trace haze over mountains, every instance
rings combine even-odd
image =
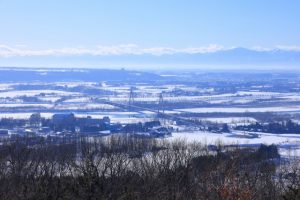
[[[93,82],[110,81],[136,82],[141,81],[148,81],[161,80],[162,77],[153,73],[132,71],[124,70],[94,69],[74,69],[76,70],[68,69],[36,69],[30,68],[26,69],[22,68],[0,68],[0,82],[29,82],[40,81],[44,82],[67,81],[84,81],[88,82],[95,81]]]
[[[188,67],[191,69],[201,69],[201,67],[212,66],[218,69],[241,69],[245,68],[254,69],[258,69],[262,66],[266,67],[266,69],[287,69],[297,69],[300,63],[300,51],[296,50],[271,49],[269,50],[258,50],[243,48],[230,48],[232,49],[219,50],[212,52],[163,52],[159,54],[151,53],[142,53],[126,52],[118,54],[98,54],[86,53],[70,54],[66,53],[62,54],[36,55],[13,55],[0,57],[0,66],[4,67],[8,66],[25,67],[75,67],[116,68],[120,69],[122,67],[137,69],[143,68],[144,69],[163,66],[169,69],[183,66]]]

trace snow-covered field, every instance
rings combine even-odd
[[[154,118],[153,117],[145,116],[144,117],[139,115],[139,113],[133,112],[104,112],[102,113],[89,113],[85,114],[79,113],[75,113],[75,116],[80,117],[85,117],[90,116],[93,118],[98,119],[102,118],[106,116],[110,117],[112,123],[118,123],[125,124],[132,123],[145,122],[154,120]]]
[[[221,93],[216,92],[215,88],[210,86],[204,87],[193,85],[177,84],[179,83],[160,85],[152,85],[148,83],[122,84],[116,84],[104,82],[100,83],[94,82],[61,82],[47,83],[39,82],[27,83],[35,89],[39,85],[50,88],[63,87],[60,89],[22,90],[18,89],[14,90],[14,87],[19,88],[26,87],[26,83],[0,83],[0,102],[2,103],[22,103],[23,99],[20,97],[37,97],[41,102],[53,104],[53,107],[63,108],[65,104],[69,104],[69,109],[76,109],[80,110],[87,109],[114,109],[116,108],[108,105],[102,105],[92,99],[105,99],[114,102],[128,102],[130,90],[133,88],[134,94],[134,101],[152,103],[158,103],[160,94],[164,93],[163,98],[165,102],[173,102],[185,104],[186,109],[170,109],[166,108],[170,114],[181,112],[208,113],[219,112],[229,113],[232,112],[238,113],[249,112],[267,112],[300,111],[300,105],[291,104],[300,101],[300,94],[295,92],[286,93],[259,91],[265,87],[255,87],[249,90],[243,90],[235,92]],[[256,107],[256,102],[263,101],[273,101],[275,98],[277,102],[281,101],[283,106],[272,106],[270,103],[269,107]],[[84,93],[85,89],[81,88],[103,90],[109,91],[114,93],[102,94],[88,95]],[[188,107],[189,102],[198,103],[206,103],[211,105],[206,107]],[[67,89],[73,89],[80,86],[82,92],[71,92]],[[28,107],[28,99],[23,103],[24,107]],[[11,107],[14,105],[2,105],[2,107]],[[239,107],[229,106],[232,104],[238,105]],[[17,104],[14,104],[18,107],[21,107]]]
[[[17,108],[22,107],[20,108],[33,107],[37,107],[50,108],[54,107],[50,104],[46,104],[36,103],[30,103],[32,104],[26,103],[10,103],[6,104],[0,104],[0,108]]]
[[[86,103],[73,104],[75,103],[70,103],[66,104],[60,104],[54,107],[57,110],[109,110],[114,109],[117,107],[108,104],[104,104],[90,103],[84,104]]]
[[[168,138],[171,140],[180,139],[188,140],[186,141],[191,142],[195,141],[209,144],[218,144],[220,143],[226,145],[236,145],[234,144],[243,145],[247,145],[254,146],[262,144],[277,144],[280,150],[280,154],[284,156],[293,155],[300,156],[300,134],[281,134],[259,133],[254,133],[260,136],[256,138],[246,137],[247,133],[237,131],[232,133],[226,133],[220,134],[208,132],[195,131],[197,132],[176,132],[172,133],[172,137]]]
[[[92,100],[90,98],[86,97],[80,97],[78,98],[72,98],[64,101],[64,103],[82,103],[89,102]]]
[[[13,84],[8,84],[0,83],[0,91],[3,91],[11,89],[11,85]]]
[[[184,112],[199,113],[236,113],[255,112],[289,112],[300,111],[300,105],[296,106],[291,106],[263,107],[206,107],[196,108],[180,109],[176,109],[176,110]]]
[[[168,83],[164,85],[144,83],[112,83],[102,82],[98,83],[94,82],[75,82],[35,83],[30,83],[31,86],[53,86],[48,89],[37,89],[23,90],[14,88],[23,88],[18,84],[27,85],[23,83],[0,83],[0,109],[4,111],[0,113],[0,118],[7,118],[28,119],[32,113],[30,109],[35,112],[41,108],[41,117],[50,118],[56,113],[62,113],[73,112],[78,117],[83,117],[90,116],[93,118],[102,118],[108,115],[113,123],[121,123],[125,124],[150,121],[155,119],[156,112],[157,108],[149,109],[150,105],[158,104],[160,94],[164,94],[163,99],[165,103],[171,102],[176,106],[181,104],[181,107],[165,107],[165,114],[172,115],[183,113],[200,113],[205,114],[209,113],[208,117],[197,118],[214,123],[243,124],[256,122],[256,117],[237,117],[245,114],[233,115],[230,113],[300,112],[300,93],[294,92],[272,92],[262,91],[268,86],[256,86],[251,89],[245,90],[243,88],[226,92],[221,92],[210,85],[201,86],[188,84]],[[220,142],[227,144],[257,145],[262,143],[267,144],[275,144],[279,145],[281,154],[284,155],[295,152],[300,154],[300,135],[294,134],[287,134],[281,135],[262,133],[256,133],[259,137],[253,137],[247,133],[235,131],[232,133],[217,134],[208,132],[192,131],[174,132],[170,140],[184,138],[189,141],[198,141],[213,144]],[[132,112],[128,109],[124,107],[128,101],[131,88],[134,88],[134,101],[142,103],[150,103],[145,110],[142,106],[138,112]],[[29,102],[35,100],[21,98],[25,96],[30,97],[35,97],[36,102]],[[84,92],[91,90],[97,90],[93,93]],[[114,103],[121,102],[123,106]],[[211,113],[221,113],[219,116]],[[81,92],[69,92],[71,91],[79,91]],[[18,109],[18,113],[13,109]]]
[[[45,95],[68,96],[78,95],[78,93],[64,91],[56,90],[18,90],[14,91],[0,92],[0,98],[6,98],[8,97],[13,98],[23,96],[33,96],[45,94]]]
[[[249,123],[256,122],[257,120],[253,118],[249,117],[220,117],[216,118],[217,117],[213,118],[200,118],[201,120],[206,121],[212,122],[215,123],[226,123],[230,124],[243,123]]]

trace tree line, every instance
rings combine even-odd
[[[184,140],[167,140],[148,138],[137,138],[125,135],[117,135],[97,138],[87,137],[60,144],[54,143],[45,143],[44,139],[35,138],[35,142],[30,144],[21,137],[11,141],[3,141],[0,147],[0,199],[91,199],[160,199],[172,200],[183,199],[219,199],[223,200],[236,199],[295,199],[300,197],[300,166],[298,161],[285,161],[280,158],[277,147],[273,145],[268,146],[262,145],[257,148],[244,148],[233,146],[215,145],[213,149],[205,144],[196,142],[189,143]]]
[[[251,131],[260,132],[273,133],[280,134],[289,133],[293,133],[300,134],[300,124],[297,123],[292,121],[293,120],[288,120],[286,121],[278,121],[280,122],[273,121],[275,122],[262,123],[258,122],[247,125],[239,125],[234,128],[238,130]]]

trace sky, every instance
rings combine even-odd
[[[294,0],[206,0],[80,0],[0,0],[0,66],[2,58],[11,57],[57,55],[75,55],[88,54],[92,55],[147,54],[161,55],[167,53],[185,52],[190,53],[202,53],[211,52],[238,47],[266,50],[276,48],[300,51],[300,0]]]

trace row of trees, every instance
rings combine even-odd
[[[291,133],[299,133],[300,135],[300,124],[296,123],[291,120],[287,120],[287,121],[276,122],[262,123],[257,122],[252,124],[246,125],[240,125],[234,128],[238,130],[252,131],[259,132],[274,133],[278,134]]]
[[[292,199],[299,198],[300,178],[300,167],[298,162],[281,162],[276,146],[267,146],[263,145],[257,149],[230,147],[215,145],[215,151],[210,151],[206,145],[199,143],[188,143],[183,140],[166,141],[147,138],[136,138],[124,136],[111,136],[100,138],[81,138],[76,141],[62,144],[46,144],[42,141],[29,146],[20,138],[14,141],[7,141],[0,146],[0,199],[125,199],[219,199]]]

